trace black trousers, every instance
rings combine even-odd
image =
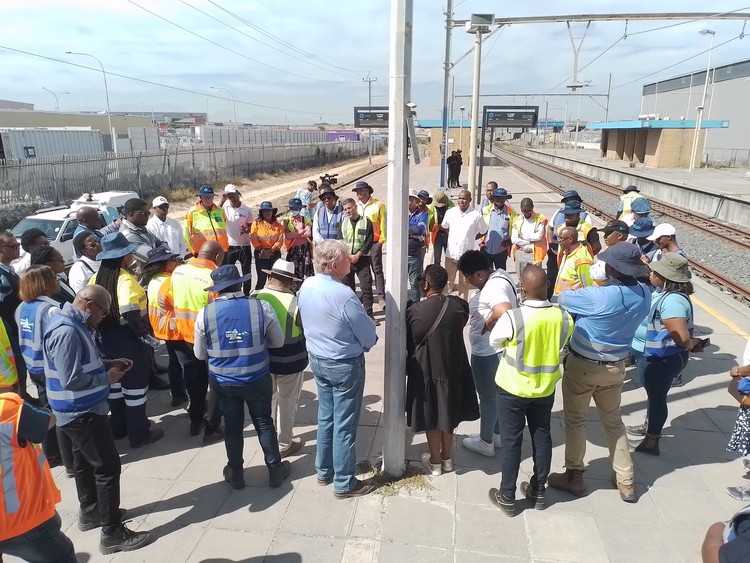
[[[221,414],[214,393],[208,394],[208,388],[209,380],[207,363],[195,357],[192,344],[182,341],[174,341],[173,347],[178,360],[182,368],[186,391],[189,398],[189,403],[187,409],[192,423],[203,423],[205,418],[205,429],[209,433],[218,428],[221,422]]]
[[[447,246],[448,234],[443,232],[438,231],[435,236],[433,243],[433,251],[434,255],[433,264],[441,265],[442,256]]]
[[[506,498],[514,499],[521,458],[524,427],[528,424],[532,447],[534,466],[530,486],[537,491],[545,487],[550,470],[552,453],[552,445],[550,429],[551,412],[554,401],[554,393],[548,397],[536,398],[522,398],[509,393],[498,386],[498,405],[501,437],[503,449],[501,460],[501,481],[500,490]]]
[[[240,262],[241,269],[243,276],[252,273],[252,263],[253,251],[252,246],[229,246],[225,255],[224,264],[229,264],[233,265],[237,262]],[[243,282],[243,291],[245,295],[249,295],[251,288],[251,280]]]
[[[488,257],[489,257],[495,269],[499,268],[505,270],[507,262],[508,254],[507,248],[499,253],[495,254],[489,254],[483,247],[482,252]]]
[[[74,461],[71,440],[62,432],[58,426],[56,426],[48,430],[47,438],[42,444],[43,451],[48,460],[55,461],[61,459],[64,466],[70,469],[74,468]],[[35,374],[29,373],[29,379],[36,385],[39,399],[42,407],[50,409],[49,402],[47,396],[45,377],[44,374]]]
[[[373,298],[371,264],[371,260],[369,256],[362,256],[356,264],[352,264],[350,272],[347,276],[347,283],[352,290],[356,292],[355,285],[355,274],[359,281],[361,292],[361,301],[368,315],[373,316]]]
[[[269,258],[260,258],[260,249],[255,249],[254,253],[255,257],[255,262],[257,282],[256,283],[255,290],[263,289],[267,280],[268,275],[261,270],[271,270],[273,263],[281,257],[281,251],[274,251]]]
[[[546,262],[548,285],[548,300],[552,297],[554,292],[554,288],[559,270],[558,263],[557,264],[558,255],[554,253],[550,247],[547,254],[547,264]]]
[[[75,478],[81,514],[100,513],[103,534],[111,533],[121,522],[120,503],[120,481],[121,463],[107,415],[87,413],[60,428],[71,439],[73,447]]]

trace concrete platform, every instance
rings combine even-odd
[[[727,519],[743,505],[727,496],[723,488],[746,483],[741,464],[724,450],[738,409],[726,391],[728,372],[744,349],[750,311],[699,283],[695,304],[696,324],[701,335],[710,335],[714,345],[705,353],[693,357],[684,373],[687,384],[670,392],[670,413],[659,458],[634,454],[639,503],[624,504],[609,483],[611,469],[604,434],[593,407],[589,411],[587,482],[591,493],[580,499],[550,489],[548,510],[541,512],[527,508],[511,520],[488,502],[487,489],[499,484],[499,455],[487,459],[462,448],[459,439],[479,429],[479,422],[464,423],[457,430],[456,471],[429,479],[430,489],[404,490],[393,496],[374,495],[356,500],[336,500],[331,489],[317,486],[314,471],[317,401],[312,374],[306,374],[295,433],[308,443],[292,461],[291,479],[278,489],[267,488],[267,472],[249,419],[245,445],[246,489],[234,492],[222,479],[225,454],[223,443],[202,447],[199,437],[188,436],[189,419],[183,410],[170,407],[168,391],[150,392],[147,410],[166,435],[160,442],[133,451],[124,440],[117,443],[122,455],[122,506],[128,508],[132,528],[152,531],[152,543],[139,551],[107,557],[98,554],[98,531],[78,532],[75,485],[59,468],[54,471],[64,499],[58,507],[66,530],[75,544],[80,561],[249,562],[474,562],[698,562],[705,529],[714,521]],[[378,463],[382,446],[384,337],[387,326],[379,326],[380,343],[367,355],[367,380],[357,443],[357,457]],[[484,174],[509,190],[516,205],[524,197],[532,197],[542,213],[549,214],[558,206],[558,196],[550,194],[521,174],[508,168],[488,168]],[[626,425],[643,421],[646,393],[628,380],[622,399]],[[553,471],[561,470],[563,463],[562,397],[558,391],[553,414]],[[438,185],[438,168],[418,165],[412,169],[411,186],[420,189]],[[408,433],[406,456],[414,464],[426,450],[425,435]],[[519,482],[531,473],[530,446],[526,440]],[[369,179],[379,197],[384,197],[386,170]]]

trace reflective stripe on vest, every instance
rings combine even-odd
[[[40,299],[36,299],[30,302],[22,302],[16,312],[16,320],[19,330],[19,344],[28,372],[35,375],[43,375],[44,371],[42,320],[49,312],[53,308],[60,310],[56,304]]]
[[[369,219],[373,226],[374,242],[384,242],[386,238],[384,230],[385,226],[385,205],[381,202],[371,197],[363,207],[360,203],[361,210],[360,214]]]
[[[685,299],[690,304],[690,317],[686,320],[688,327],[688,332],[692,338],[694,330],[693,321],[693,308],[692,303],[688,296],[678,292],[666,292],[653,301],[647,326],[644,355],[647,356],[666,357],[686,351],[685,349],[677,345],[671,335],[669,330],[664,326],[661,316],[659,307],[664,302],[668,295],[679,295]]]
[[[64,413],[86,411],[107,398],[109,391],[109,383],[79,390],[66,390],[61,384],[58,372],[53,360],[49,354],[45,354],[45,373],[47,394],[50,406],[53,411]],[[44,338],[45,342],[51,336],[54,331],[64,326],[74,328],[83,346],[81,362],[81,369],[86,376],[99,379],[106,375],[107,371],[102,361],[90,332],[81,322],[63,311],[53,318],[45,333]]]
[[[4,501],[4,509],[7,514],[15,514],[20,509],[20,502],[16,485],[13,461],[13,439],[16,426],[12,422],[0,423],[0,468],[2,471],[2,482]]]
[[[240,384],[249,382],[270,374],[270,365],[269,354],[266,342],[263,309],[258,299],[243,297],[220,299],[207,305],[204,309],[204,321],[209,374],[219,383],[230,384]]]
[[[205,289],[213,285],[210,274],[216,267],[213,263],[205,259],[191,258],[188,263],[177,267],[172,273],[171,282],[176,327],[181,339],[190,343],[194,343],[194,326],[198,311],[208,303],[209,296]]]
[[[268,303],[274,311],[285,335],[285,344],[279,348],[269,348],[271,374],[279,375],[295,374],[304,370],[308,364],[308,357],[306,349],[306,343],[302,329],[299,325],[299,316],[296,297],[291,293],[266,288],[252,294],[257,298]]]
[[[4,323],[0,320],[0,384],[6,387],[10,387],[18,381],[18,377],[15,359],[13,354],[12,347]]]
[[[540,264],[546,256],[548,248],[546,232],[547,226],[547,219],[541,213],[537,213],[534,222],[534,227],[535,231],[541,223],[543,236],[541,240],[533,243],[534,264]],[[513,232],[517,232],[517,238],[523,238],[521,235],[521,229],[525,219],[522,213],[516,216],[511,228],[511,240],[513,237]],[[515,252],[522,251],[518,246],[514,245],[513,254],[515,258]]]
[[[227,236],[224,212],[222,208],[215,206],[209,211],[199,205],[201,204],[196,202],[196,205],[188,211],[184,227],[185,235],[185,239],[192,252],[197,255],[204,243],[209,240],[215,240],[220,243],[225,252],[228,248],[228,238]]]
[[[561,253],[559,257],[559,269],[557,278],[555,284],[554,292],[556,295],[567,289],[573,290],[583,288],[579,278],[577,270],[580,265],[591,264],[592,260],[591,256],[586,245],[580,244],[578,248],[571,253]]]
[[[339,224],[341,223],[343,216],[343,209],[338,201],[336,205],[331,213],[331,217],[329,221],[327,208],[324,204],[319,207],[316,214],[315,221],[318,225],[317,228],[321,237],[325,240],[330,239],[337,239],[338,237]]]
[[[560,351],[572,334],[573,324],[570,315],[555,305],[544,307],[525,307],[509,311],[515,336],[507,343],[496,376],[496,384],[508,392],[517,396],[529,398],[549,396],[554,390],[554,386],[561,376],[560,363]]]
[[[357,253],[364,246],[367,236],[367,226],[370,220],[360,216],[355,227],[349,217],[342,218],[341,227],[342,237],[349,250],[352,255]],[[369,256],[369,253],[363,253],[364,256]]]

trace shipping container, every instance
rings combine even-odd
[[[197,126],[193,128],[196,138],[201,140],[204,145],[209,146],[271,145],[296,144],[313,144],[326,142],[325,130],[303,129],[299,130],[282,128],[243,128],[208,126]]]
[[[9,159],[24,160],[38,158],[89,155],[104,155],[104,147],[102,135],[99,131],[85,128],[3,128],[0,131],[0,160]]]
[[[356,141],[360,141],[360,135],[357,131],[353,130],[325,130],[325,142],[335,142]]]

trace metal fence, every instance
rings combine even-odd
[[[85,192],[92,193],[113,190],[133,190],[145,198],[162,192],[167,188],[186,186],[196,187],[201,184],[241,177],[251,177],[256,174],[316,167],[368,153],[368,141],[323,143],[315,145],[249,146],[235,146],[200,148],[176,148],[159,151],[127,154],[24,160],[0,160],[0,204],[63,204],[78,197]],[[379,141],[374,143],[373,152],[380,149]]]
[[[750,149],[714,148],[705,149],[704,161],[706,160],[713,166],[745,167],[750,166]]]

